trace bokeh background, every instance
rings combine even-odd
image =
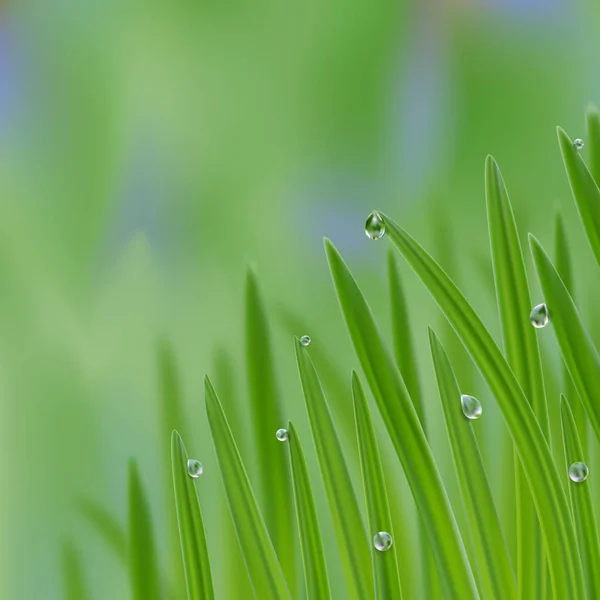
[[[204,463],[205,474],[198,485],[205,513],[218,595],[226,599],[232,565],[223,558],[234,540],[223,525],[226,511],[204,410],[202,384],[206,372],[237,406],[242,449],[246,397],[244,304],[247,267],[255,270],[269,311],[280,394],[288,415],[309,436],[294,358],[291,334],[309,334],[326,384],[341,372],[348,389],[330,384],[330,398],[352,466],[358,464],[348,425],[350,368],[357,366],[337,306],[321,242],[325,235],[337,245],[358,279],[384,330],[389,322],[385,269],[388,241],[373,243],[363,233],[364,219],[376,207],[404,225],[442,262],[499,340],[488,245],[483,182],[483,161],[489,152],[498,160],[509,189],[522,236],[531,230],[551,249],[555,212],[561,208],[574,251],[577,297],[592,326],[597,318],[597,274],[580,229],[556,141],[557,123],[573,137],[585,137],[584,108],[600,96],[598,75],[600,8],[595,0],[325,0],[283,1],[131,0],[24,0],[1,3],[0,21],[0,596],[13,600],[64,598],[60,547],[68,539],[78,548],[94,598],[129,598],[126,571],[77,507],[90,498],[125,522],[128,460],[136,458],[150,495],[162,562],[167,565],[171,515],[167,446],[161,421],[159,356],[167,347],[174,358],[187,417],[188,449]],[[402,263],[431,424],[434,449],[453,499],[456,491],[427,345],[427,324],[435,328],[450,347],[462,387],[487,402],[483,450],[497,495],[510,486],[497,457],[507,437],[490,395],[421,286]],[[402,535],[418,535],[400,466],[390,460],[408,507]],[[559,372],[552,334],[542,332],[546,372]],[[331,526],[324,523],[325,542],[334,573],[339,567]],[[310,449],[316,495],[325,515],[324,496]],[[400,566],[410,580],[415,558],[406,556]],[[344,597],[338,580],[333,597]],[[418,583],[406,585],[418,595]]]

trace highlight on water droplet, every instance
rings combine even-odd
[[[377,211],[373,211],[368,217],[365,224],[365,233],[370,239],[375,240],[382,238],[385,233],[385,223],[381,214]]]
[[[387,551],[392,547],[393,543],[393,539],[391,535],[387,532],[378,532],[373,539],[373,544],[376,549],[381,552]]]
[[[582,462],[575,462],[570,465],[568,472],[570,479],[575,482],[578,483],[585,481],[588,477],[589,473],[589,470],[586,464]]]
[[[276,431],[276,438],[281,442],[287,441],[289,437],[289,434],[287,430],[283,428],[280,429]]]
[[[479,418],[482,414],[482,408],[481,404],[478,399],[470,395],[462,394],[461,397],[461,402],[462,410],[464,414],[467,418],[471,420],[475,420]]]
[[[188,473],[192,478],[199,478],[203,473],[203,468],[202,464],[198,461],[193,459],[189,459],[187,463]]]
[[[584,146],[584,142],[582,139],[578,138],[573,141],[573,144],[576,150],[579,150],[583,148]]]
[[[542,303],[542,304],[537,305],[531,310],[530,317],[530,321],[532,325],[536,328],[543,328],[548,324],[549,320],[549,312],[546,304]]]
[[[311,342],[311,338],[307,335],[303,335],[300,339],[300,343],[305,347],[309,346]]]

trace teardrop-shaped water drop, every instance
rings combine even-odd
[[[373,537],[373,542],[374,546],[378,551],[383,552],[388,550],[392,547],[393,543],[393,539],[391,535],[387,532],[379,532]]]
[[[478,419],[482,414],[482,408],[481,404],[478,399],[474,397],[469,395],[463,394],[461,397],[461,402],[462,410],[464,414],[468,419],[473,420]]]
[[[365,224],[365,233],[369,238],[373,240],[377,240],[381,238],[385,233],[385,223],[380,213],[374,210],[368,217]]]
[[[589,474],[589,470],[586,464],[582,462],[576,462],[571,464],[568,471],[570,479],[575,482],[578,483],[582,482],[586,480]]]
[[[536,328],[543,328],[548,324],[549,320],[549,312],[546,304],[542,303],[542,304],[537,305],[531,310],[530,317],[530,321],[532,325]]]
[[[188,470],[188,474],[193,478],[199,478],[203,473],[203,468],[202,464],[198,461],[193,459],[189,459],[187,465]]]
[[[289,434],[287,430],[283,428],[280,429],[276,431],[276,437],[279,441],[283,442],[288,440],[289,436]]]
[[[573,144],[576,150],[579,150],[583,148],[584,146],[584,142],[582,139],[578,138],[573,141]]]
[[[309,346],[311,342],[311,338],[307,335],[303,335],[300,339],[300,343],[305,347]]]

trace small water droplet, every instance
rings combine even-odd
[[[546,304],[542,303],[542,304],[537,305],[531,310],[530,317],[530,321],[532,325],[536,328],[543,328],[548,324],[549,320],[549,312]]]
[[[582,482],[586,480],[589,474],[589,470],[586,464],[582,462],[576,462],[571,464],[568,471],[570,479],[575,482],[578,483]]]
[[[382,238],[385,233],[385,223],[380,213],[374,210],[368,217],[365,224],[365,233],[370,239],[375,240]]]
[[[276,431],[276,437],[279,441],[283,442],[288,440],[289,436],[289,434],[287,430],[283,428],[280,429]]]
[[[203,473],[203,468],[202,464],[198,461],[193,459],[189,459],[187,465],[188,470],[188,474],[193,478],[199,478]]]
[[[482,414],[482,408],[481,404],[478,399],[474,397],[469,395],[463,394],[461,397],[461,402],[462,410],[464,414],[468,419],[473,420],[478,419]]]
[[[373,537],[373,542],[374,546],[378,551],[383,552],[388,550],[392,547],[393,543],[393,539],[391,535],[387,532],[379,532]]]
[[[578,138],[573,141],[573,144],[576,150],[579,150],[583,148],[584,146],[584,142],[582,139]]]
[[[311,342],[311,338],[307,335],[303,335],[300,339],[300,343],[305,347],[309,346]]]

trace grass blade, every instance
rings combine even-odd
[[[600,598],[600,571],[598,567],[600,563],[600,545],[597,526],[589,481],[576,483],[569,480],[569,490],[582,560],[588,598]],[[561,413],[566,464],[570,465],[575,462],[585,462],[585,455],[582,448],[573,414],[565,397],[561,395]]]
[[[330,600],[331,595],[322,541],[312,489],[303,449],[296,431],[291,421],[288,426],[290,458],[293,486],[304,569],[306,585],[306,595],[308,600]]]
[[[600,113],[595,105],[589,105],[586,116],[587,126],[587,140],[589,163],[589,168],[592,175],[597,184],[600,183]]]
[[[425,526],[442,585],[448,597],[466,599],[479,597],[461,536],[436,464],[415,410],[399,372],[384,345],[373,316],[367,303],[344,261],[330,241],[326,239],[325,244],[331,273],[341,307],[352,342],[402,465],[417,506]]]
[[[63,573],[65,589],[65,600],[89,600],[90,596],[84,580],[84,576],[79,554],[73,544],[66,541],[63,545]]]
[[[533,411],[516,378],[493,339],[473,309],[452,281],[432,258],[411,236],[388,217],[384,217],[386,224],[386,233],[422,281],[463,342],[492,391],[501,410],[528,479],[545,541],[554,593],[557,598],[582,599],[584,595],[581,567],[575,535],[565,492],[548,444]]]
[[[345,575],[349,597],[358,600],[364,600],[373,596],[373,581],[371,569],[366,566],[370,564],[368,540],[342,449],[326,399],[312,362],[305,347],[295,338],[296,357],[306,405],[323,481],[332,517]]]
[[[378,532],[388,532],[395,541],[386,486],[378,447],[370,413],[362,385],[355,371],[352,372],[352,387],[357,434],[365,495],[367,505],[370,534],[374,535]],[[382,552],[377,550],[372,546],[371,550],[374,568],[376,597],[381,600],[395,600],[402,597],[395,547],[393,544],[388,551]]]
[[[173,431],[171,438],[171,451],[173,482],[177,517],[188,600],[210,600],[214,598],[211,572],[201,511],[194,482],[188,472],[188,456],[181,438],[177,431]]]
[[[108,511],[98,504],[90,500],[82,500],[79,505],[79,509],[84,516],[100,534],[117,557],[125,564],[127,563],[127,540],[125,531],[121,525]]]
[[[133,600],[158,600],[161,596],[159,592],[160,588],[153,530],[149,504],[139,474],[136,463],[131,461],[129,471],[129,491],[128,495],[129,505],[128,521],[129,525],[129,552],[128,559],[132,594]]]
[[[466,515],[473,542],[482,598],[491,599],[498,598],[505,599],[516,598],[517,594],[516,582],[504,536],[500,523],[477,440],[471,423],[463,414],[460,402],[461,395],[457,381],[447,356],[439,340],[433,331],[429,329],[429,338],[439,392],[454,462]]]
[[[210,380],[206,376],[205,387],[206,409],[220,471],[224,486],[227,500],[246,567],[256,599],[291,599],[283,573],[253,492],[250,482],[222,407]],[[279,473],[271,473],[272,477],[279,477]],[[269,435],[273,440],[277,443],[274,435]]]

